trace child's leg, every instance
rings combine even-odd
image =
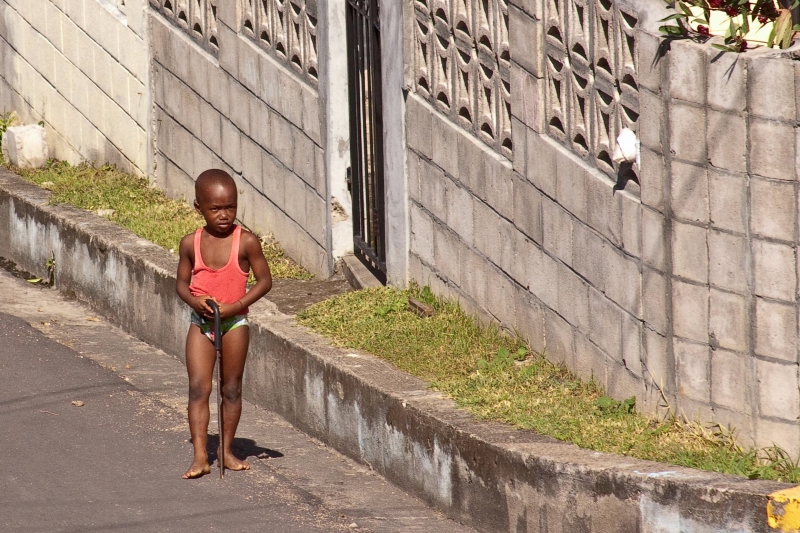
[[[242,387],[242,379],[249,343],[249,327],[243,326],[228,331],[223,337],[223,366],[222,377],[223,425],[225,450],[223,450],[225,467],[232,470],[245,470],[250,468],[249,463],[235,457],[230,450],[239,423],[242,407],[241,391]]]
[[[201,476],[210,472],[207,451],[207,435],[209,420],[209,399],[212,388],[212,380],[216,354],[213,344],[200,330],[196,325],[191,325],[187,334],[186,349],[186,364],[189,380],[189,391],[188,414],[190,429],[194,451],[194,456],[192,464],[183,476],[187,479]]]

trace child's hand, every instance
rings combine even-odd
[[[201,316],[207,318],[213,318],[213,312],[212,308],[208,305],[207,300],[217,301],[214,298],[208,295],[201,295],[194,298],[191,304],[192,309],[196,312]],[[220,304],[217,302],[218,306]]]
[[[218,304],[220,309],[220,316],[223,320],[237,315],[244,309],[238,300],[237,302],[230,304]]]

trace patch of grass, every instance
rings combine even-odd
[[[782,451],[776,448],[757,451],[744,449],[737,445],[731,433],[719,427],[709,428],[674,418],[658,421],[636,413],[633,399],[619,402],[607,397],[595,383],[583,383],[566,370],[529,351],[524,342],[503,332],[496,327],[480,325],[455,303],[434,298],[428,289],[412,288],[406,291],[389,288],[379,288],[348,293],[317,304],[297,316],[299,322],[324,335],[331,337],[338,346],[364,350],[390,362],[399,368],[430,382],[433,388],[442,392],[481,418],[502,421],[590,449],[707,470],[759,478],[800,482],[800,468]],[[425,300],[437,309],[433,317],[421,318],[407,310],[408,297]]]
[[[98,212],[110,220],[130,230],[136,234],[176,253],[182,237],[203,225],[203,219],[188,202],[170,199],[161,191],[150,186],[148,180],[121,171],[112,166],[94,166],[87,164],[72,166],[65,162],[52,161],[45,169],[11,169],[27,180],[52,191],[51,204],[69,204],[82,209]],[[274,279],[309,279],[314,276],[286,255],[275,240],[270,237],[262,239],[262,247],[269,262]]]

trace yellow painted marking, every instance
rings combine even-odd
[[[800,532],[800,486],[772,493],[768,496],[767,511],[767,517],[770,527],[777,530],[788,533],[793,532],[795,533]]]

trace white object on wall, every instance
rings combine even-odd
[[[35,124],[23,126],[9,127],[2,136],[2,152],[4,157],[11,165],[21,168],[40,168],[47,163],[49,156],[46,131],[44,127]]]
[[[625,162],[638,164],[639,156],[639,141],[633,131],[628,128],[623,128],[617,138],[616,147],[614,148],[612,160],[617,164]]]

